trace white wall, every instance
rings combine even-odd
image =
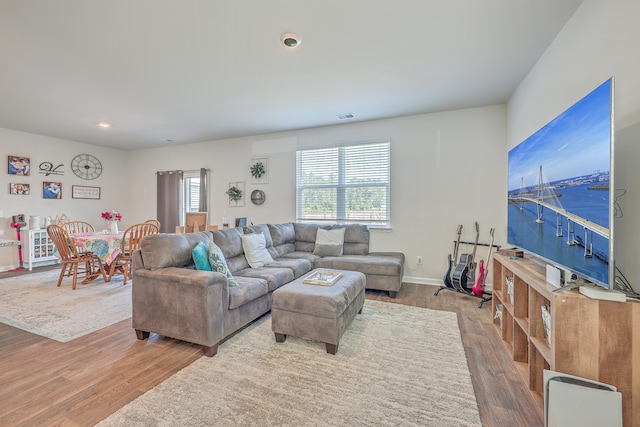
[[[210,223],[220,225],[225,214],[232,218],[244,216],[252,218],[254,223],[287,222],[295,220],[295,149],[328,145],[337,143],[391,139],[391,202],[392,230],[372,230],[371,251],[403,251],[407,257],[405,280],[421,283],[440,283],[445,270],[447,254],[452,250],[457,224],[464,224],[463,239],[473,240],[473,221],[479,221],[482,241],[489,241],[489,227],[495,227],[497,242],[504,241],[504,196],[506,192],[505,105],[366,122],[179,146],[136,151],[130,154],[130,176],[136,187],[130,200],[133,221],[141,220],[156,215],[155,172],[166,170],[192,170],[204,167],[211,169]],[[225,194],[229,181],[245,181],[248,194],[256,188],[266,192],[266,202],[258,207],[247,201],[246,207],[228,207],[228,198]],[[269,156],[269,184],[252,185],[249,169],[252,157]],[[417,255],[424,256],[424,265],[416,266]],[[478,254],[486,257],[486,249],[481,249]]]
[[[616,264],[632,282],[636,291],[640,291],[640,276],[634,266],[637,262],[640,231],[637,220],[640,216],[640,174],[636,159],[640,158],[639,143],[640,135],[639,126],[631,126],[640,121],[640,57],[637,52],[640,45],[640,32],[637,28],[640,11],[640,2],[633,0],[585,0],[552,44],[523,81],[508,103],[507,110],[507,150],[516,145],[610,77],[615,76],[615,119],[616,123],[615,176],[615,190],[626,190],[626,195],[617,200],[624,216],[614,222],[614,237]]]
[[[0,128],[0,165],[3,169],[0,174],[0,239],[16,239],[16,230],[10,227],[11,216],[22,213],[26,215],[26,221],[32,215],[55,217],[64,213],[71,219],[83,220],[91,223],[98,229],[104,229],[105,225],[100,216],[103,211],[116,209],[124,215],[122,225],[131,224],[128,202],[123,203],[121,199],[127,196],[128,187],[127,168],[121,165],[127,161],[127,152]],[[102,176],[94,180],[81,180],[70,169],[71,159],[78,154],[91,153],[101,161],[103,168]],[[30,157],[31,171],[30,176],[9,175],[7,162],[10,155]],[[74,199],[71,197],[72,185],[97,186],[101,188],[101,200]],[[16,247],[0,248],[0,272],[18,266],[18,253]],[[43,181],[54,181],[62,183],[62,196],[60,200],[42,198],[42,185]],[[31,184],[31,194],[26,196],[10,195],[9,184],[14,182]],[[63,175],[51,175],[47,177],[39,172],[39,165],[44,162],[50,162],[55,166],[62,164]]]

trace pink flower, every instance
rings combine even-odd
[[[107,221],[120,221],[123,219],[122,218],[121,214],[114,211],[112,212],[106,211],[101,214],[101,217]]]

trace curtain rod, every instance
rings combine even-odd
[[[170,174],[178,172],[199,172],[200,170],[201,169],[198,169],[194,170],[183,170],[165,171],[157,171],[156,174],[162,174],[166,173]],[[210,170],[211,169],[205,168],[205,169],[208,173]]]

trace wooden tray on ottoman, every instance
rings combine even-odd
[[[308,284],[326,286],[330,286],[334,284],[338,280],[342,277],[342,273],[337,271],[327,270],[318,270],[306,277],[303,281],[303,283]]]

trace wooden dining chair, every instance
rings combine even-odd
[[[72,289],[75,290],[78,277],[83,274],[87,282],[101,274],[106,282],[106,273],[100,259],[94,254],[90,252],[79,252],[73,244],[70,235],[62,226],[54,225],[47,226],[47,233],[55,245],[62,264],[60,275],[57,284],[59,288],[68,268],[69,270],[69,275],[73,275]]]
[[[110,281],[114,273],[123,274],[124,278],[124,284],[126,285],[127,278],[131,278],[131,255],[135,250],[140,248],[140,241],[144,236],[152,234],[157,234],[159,231],[158,227],[154,224],[150,222],[146,222],[133,225],[126,229],[122,237],[121,252],[114,260],[111,265],[109,271],[108,280]]]
[[[75,234],[93,232],[95,231],[93,225],[87,222],[78,220],[68,221],[61,224],[61,227],[64,228],[67,233],[71,235]]]
[[[95,231],[93,225],[87,222],[78,220],[74,220],[70,221],[66,221],[59,225],[70,235],[93,232]],[[91,252],[81,248],[77,248],[78,253],[89,253]],[[72,273],[71,269],[67,271],[66,275],[70,276]]]
[[[143,222],[146,223],[151,223],[157,226],[158,230],[159,230],[161,225],[159,220],[155,219],[150,219]]]

